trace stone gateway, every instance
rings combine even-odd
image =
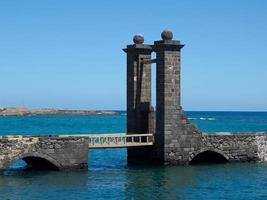
[[[190,122],[184,114],[181,105],[181,85],[180,81],[181,67],[181,51],[184,46],[177,40],[173,40],[173,33],[169,30],[164,30],[161,35],[162,39],[150,45],[144,44],[144,38],[141,34],[133,37],[134,44],[128,45],[124,50],[127,55],[127,134],[114,134],[80,135],[24,136],[0,136],[0,170],[4,170],[15,161],[21,159],[34,169],[50,169],[54,170],[71,169],[87,169],[88,161],[88,148],[111,148],[126,147],[128,151],[128,164],[146,163],[166,165],[184,165],[208,162],[248,162],[263,161],[267,160],[267,133],[203,133],[194,125]],[[156,66],[156,109],[151,106],[151,69],[154,62]],[[152,60],[151,56],[152,52],[156,52],[156,58]]]
[[[161,33],[162,40],[155,41],[153,45],[143,44],[144,40],[140,35],[134,37],[134,45],[129,45],[124,50],[127,54],[127,134],[140,133],[148,132],[154,135],[154,147],[132,148],[128,148],[128,159],[129,163],[140,163],[144,162],[177,165],[183,165],[192,164],[200,162],[238,162],[261,161],[266,160],[266,143],[267,137],[266,133],[202,133],[190,122],[184,114],[181,106],[180,77],[181,68],[180,64],[181,60],[181,49],[185,46],[177,40],[173,40],[173,34],[170,30],[166,30]],[[156,62],[156,105],[155,112],[151,105],[151,64]],[[151,52],[156,52],[156,59],[151,59]]]

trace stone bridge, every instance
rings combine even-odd
[[[166,30],[161,33],[162,40],[155,41],[153,45],[143,44],[145,38],[141,35],[134,36],[134,44],[128,45],[124,50],[127,55],[127,134],[114,135],[72,136],[17,136],[0,137],[0,170],[5,168],[18,159],[22,159],[32,167],[39,169],[78,169],[87,167],[88,160],[88,147],[102,148],[117,147],[127,147],[128,164],[145,163],[152,163],[176,165],[185,165],[206,162],[246,162],[265,161],[267,158],[267,133],[216,133],[206,134],[201,132],[196,126],[191,123],[183,113],[181,105],[180,76],[181,49],[185,46],[177,40],[173,40],[173,35],[171,31]],[[156,63],[156,109],[151,106],[151,68],[153,63]],[[156,58],[152,60],[151,56],[152,52],[156,52]]]
[[[88,160],[88,149],[97,148],[105,148],[138,147],[152,146],[154,143],[154,138],[152,134],[135,134],[127,135],[124,133],[116,134],[99,134],[69,135],[32,136],[0,136],[0,170],[5,170],[13,163],[18,160],[22,159],[33,169],[50,169],[54,170],[71,169],[80,169],[87,168]]]
[[[142,134],[126,135],[123,133],[119,134],[75,135],[25,136],[0,136],[0,170],[5,170],[14,162],[21,159],[25,161],[32,169],[44,170],[80,169],[87,168],[88,160],[88,148],[99,148],[126,147],[131,148],[135,147],[142,148],[143,152],[148,150],[151,151],[151,156],[148,161],[156,158],[152,156],[154,151],[154,136],[150,134]],[[185,141],[196,144],[189,147],[180,147],[177,141],[173,139],[174,144],[171,144],[165,148],[169,148],[168,154],[164,155],[166,160],[172,160],[171,164],[181,164],[182,159],[184,165],[207,162],[246,162],[265,161],[267,157],[267,133],[212,133],[199,135],[198,141]],[[177,148],[183,148],[184,154],[177,153]],[[142,156],[139,161],[144,161]]]
[[[190,163],[207,161],[208,162],[222,161],[235,162],[267,161],[267,132],[249,133],[228,133],[214,133],[202,134],[201,141],[201,145],[199,149],[191,152],[188,160]],[[220,158],[221,155],[225,159],[219,160],[209,160],[212,159]],[[214,152],[215,154],[211,153]],[[207,160],[200,160],[205,159]]]
[[[266,161],[267,157],[267,133],[260,132],[256,133],[233,133],[227,132],[221,133],[202,133],[199,140],[195,146],[190,147],[186,147],[181,151],[185,153],[183,155],[175,154],[171,152],[165,156],[170,160],[177,160],[177,163],[184,159],[186,164],[190,164],[203,163],[207,162],[209,163],[232,162],[247,162]]]
[[[79,137],[70,137],[48,136],[0,136],[0,170],[3,170],[13,163],[17,160],[21,159],[25,161],[28,165],[35,169],[52,169],[56,170],[63,169],[79,169],[87,167],[88,151],[88,145],[83,138]]]

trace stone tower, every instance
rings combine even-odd
[[[151,61],[152,46],[143,44],[145,38],[141,35],[137,35],[133,37],[134,45],[127,45],[127,48],[123,50],[127,53],[127,134],[136,134],[149,133],[150,122],[151,102],[151,64],[146,61]],[[144,147],[142,148],[128,148],[128,163],[137,163],[142,162],[148,158],[145,152],[151,152],[150,147]]]
[[[162,40],[154,42],[153,50],[156,52],[156,92],[156,133],[155,135],[156,159],[162,163],[169,164],[187,164],[190,150],[195,147],[197,148],[200,134],[197,131],[196,127],[189,122],[183,113],[181,105],[180,84],[180,74],[181,70],[180,65],[180,52],[184,45],[180,44],[180,41],[172,40],[173,36],[172,31],[166,30],[161,33]]]
[[[173,36],[172,31],[166,30],[161,33],[162,40],[154,42],[154,45],[144,45],[142,36],[138,35],[134,37],[135,45],[129,45],[124,50],[127,54],[127,134],[136,133],[147,133],[149,132],[154,134],[154,146],[137,149],[128,148],[128,161],[151,162],[156,162],[162,164],[171,164],[175,165],[184,164],[188,164],[190,153],[199,148],[200,142],[200,134],[195,126],[191,124],[183,113],[181,106],[180,83],[180,52],[184,45],[180,44],[180,41],[172,40]],[[156,128],[149,128],[154,122],[153,113],[151,109],[151,64],[155,60],[151,60],[151,55],[152,51],[156,51]]]

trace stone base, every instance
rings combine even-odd
[[[155,150],[152,148],[155,148],[151,146],[147,147],[133,147],[127,148],[127,161],[129,165],[133,165],[148,164],[153,164],[157,163],[157,160],[154,159],[154,154]]]

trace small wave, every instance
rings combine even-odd
[[[199,118],[192,118],[188,117],[189,120],[197,120]]]
[[[215,118],[205,118],[205,117],[193,118],[195,117],[191,118],[190,117],[187,119],[192,120],[201,120],[205,121],[205,120],[209,121],[213,121],[217,119]]]
[[[216,120],[216,118],[209,118],[207,119],[211,121]]]

